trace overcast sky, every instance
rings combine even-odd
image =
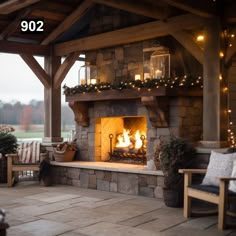
[[[21,58],[20,56],[12,54],[8,54],[0,53],[0,100],[4,102],[10,102],[16,100],[26,104],[33,99],[38,100],[44,100],[43,90],[43,86],[41,83],[28,66]],[[65,84],[70,87],[78,84],[78,71],[82,63],[76,62],[69,72],[65,79],[62,83],[62,87]],[[36,57],[41,66],[43,66],[43,57]],[[62,95],[62,102],[65,102],[65,97],[66,96]]]

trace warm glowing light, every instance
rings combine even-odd
[[[139,130],[138,129],[134,135],[132,135],[130,134],[130,130],[124,129],[123,128],[123,133],[118,135],[117,138],[117,142],[116,147],[119,148],[124,148],[132,146],[134,144],[135,149],[139,149],[141,148],[143,144],[141,138],[141,134]],[[135,140],[133,141],[131,143],[131,140]]]
[[[141,80],[141,75],[139,74],[135,74],[135,80]]]
[[[236,36],[233,34],[231,34],[231,38],[234,38]]]
[[[223,58],[224,57],[224,53],[221,51],[219,54],[220,58]]]
[[[231,113],[232,112],[231,109],[228,109],[228,113]]]
[[[226,88],[225,86],[223,89],[223,92],[227,92],[228,90],[227,86]]]
[[[132,144],[130,140],[130,130],[128,130],[124,129],[122,134],[121,134],[117,136],[118,144],[117,142],[116,147],[127,147]]]
[[[140,132],[138,129],[135,134],[135,148],[138,149],[142,147],[142,142]]]
[[[229,44],[229,47],[232,47],[232,44]]]
[[[221,73],[219,76],[219,80],[222,80],[223,78]]]
[[[94,84],[92,85],[96,84],[96,79],[91,79],[91,84]]]
[[[197,41],[200,42],[204,41],[204,35],[198,35],[197,37]]]
[[[233,122],[228,123],[231,125],[233,125]]]

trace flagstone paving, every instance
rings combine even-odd
[[[7,213],[6,221],[9,223],[10,227],[7,231],[7,236],[57,236],[55,235],[68,236],[129,236],[133,235],[138,236],[175,236],[182,235],[201,236],[206,235],[213,236],[223,235],[236,236],[236,229],[233,228],[222,231],[217,230],[217,216],[202,217],[187,219],[183,218],[183,210],[176,208],[169,208],[165,206],[162,200],[144,197],[122,194],[93,190],[61,185],[49,187],[45,187],[39,186],[37,182],[25,181],[10,189],[4,185],[0,185],[0,208],[4,208]]]

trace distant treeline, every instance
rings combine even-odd
[[[22,104],[21,102],[17,101],[10,103],[5,103],[0,100],[0,124],[8,124],[15,125],[19,124],[23,125],[30,124],[44,124],[44,103],[43,101],[39,101],[33,100],[28,103],[30,104]],[[74,120],[72,111],[71,110],[67,105],[63,105],[61,109],[62,109],[62,124],[65,125],[69,125],[74,124]]]

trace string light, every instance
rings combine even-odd
[[[199,42],[200,42],[204,41],[205,37],[204,39],[204,35],[198,35],[196,40]]]
[[[219,54],[220,58],[223,58],[224,57],[224,53],[221,51]]]
[[[81,93],[83,94],[93,92],[101,93],[102,91],[109,90],[120,90],[120,91],[124,89],[148,89],[149,92],[152,88],[158,88],[163,86],[171,88],[177,87],[186,88],[202,88],[203,86],[203,82],[201,77],[187,76],[186,75],[183,77],[166,78],[158,79],[146,79],[145,81],[137,80],[121,81],[118,85],[114,85],[107,83],[101,82],[103,83],[92,84],[88,85],[86,84],[82,85],[78,85],[74,87],[70,88],[65,85],[63,87],[65,96],[66,95],[72,95]]]
[[[225,86],[223,89],[223,92],[227,92],[228,90],[227,86],[226,88]]]

